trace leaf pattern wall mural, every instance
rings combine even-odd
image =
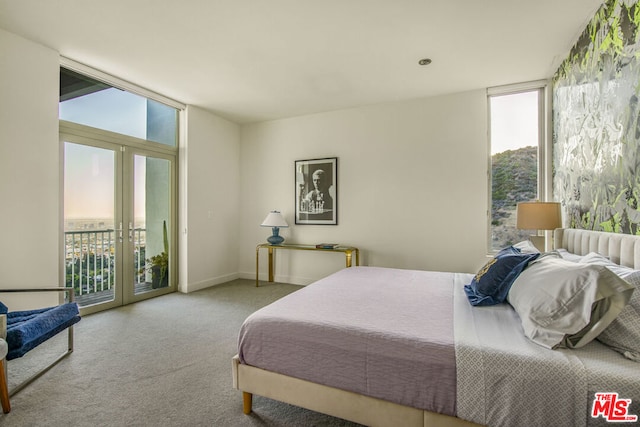
[[[608,0],[597,12],[553,78],[553,134],[554,196],[563,206],[564,226],[569,227],[640,235],[640,212],[638,208],[640,196],[640,82],[640,48],[639,39],[640,9],[639,0]]]

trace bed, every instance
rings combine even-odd
[[[615,268],[606,263],[614,263],[627,271],[640,270],[640,237],[560,228],[555,233],[555,246],[565,258],[573,257],[576,268],[602,271],[615,291],[597,290],[603,308],[590,310],[604,313],[588,328],[581,328],[580,334],[563,334],[561,346],[552,349],[554,336],[526,324],[521,301],[534,299],[524,281],[545,276],[531,273],[566,261],[557,254],[532,255],[530,263],[513,282],[508,302],[484,306],[471,306],[464,286],[481,275],[365,267],[344,269],[267,306],[248,317],[239,333],[239,352],[232,360],[233,386],[242,391],[244,412],[250,414],[252,397],[256,394],[366,425],[376,426],[569,425],[581,426],[608,425],[606,403],[599,404],[597,417],[592,417],[595,393],[616,392],[620,399],[630,399],[624,416],[640,415],[640,362],[627,357],[619,348],[614,349],[589,334],[596,329],[609,331],[628,305],[635,285],[609,276]],[[584,267],[578,263],[587,260],[603,267]]]

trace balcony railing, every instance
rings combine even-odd
[[[97,229],[95,230],[71,231],[65,232],[65,280],[66,286],[75,288],[75,294],[81,303],[83,296],[102,294],[113,294],[113,288],[115,284],[115,245],[118,238],[117,231],[113,229]],[[137,288],[147,285],[145,269],[146,229],[138,228],[133,231],[134,255],[132,260],[134,271],[134,283]]]

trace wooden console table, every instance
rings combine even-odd
[[[359,267],[359,249],[355,247],[345,246],[341,246],[331,249],[318,248],[314,245],[288,244],[272,245],[268,243],[258,244],[256,248],[256,287],[259,287],[259,252],[261,248],[268,248],[269,273],[268,278],[269,283],[274,281],[274,265],[273,258],[274,250],[278,249],[297,250],[303,250],[331,252],[340,252],[345,253],[346,261],[346,267],[352,267],[352,254],[355,254],[355,265]]]

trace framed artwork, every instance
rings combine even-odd
[[[295,161],[295,198],[296,202],[295,213],[295,224],[337,225],[337,157],[329,158]]]

